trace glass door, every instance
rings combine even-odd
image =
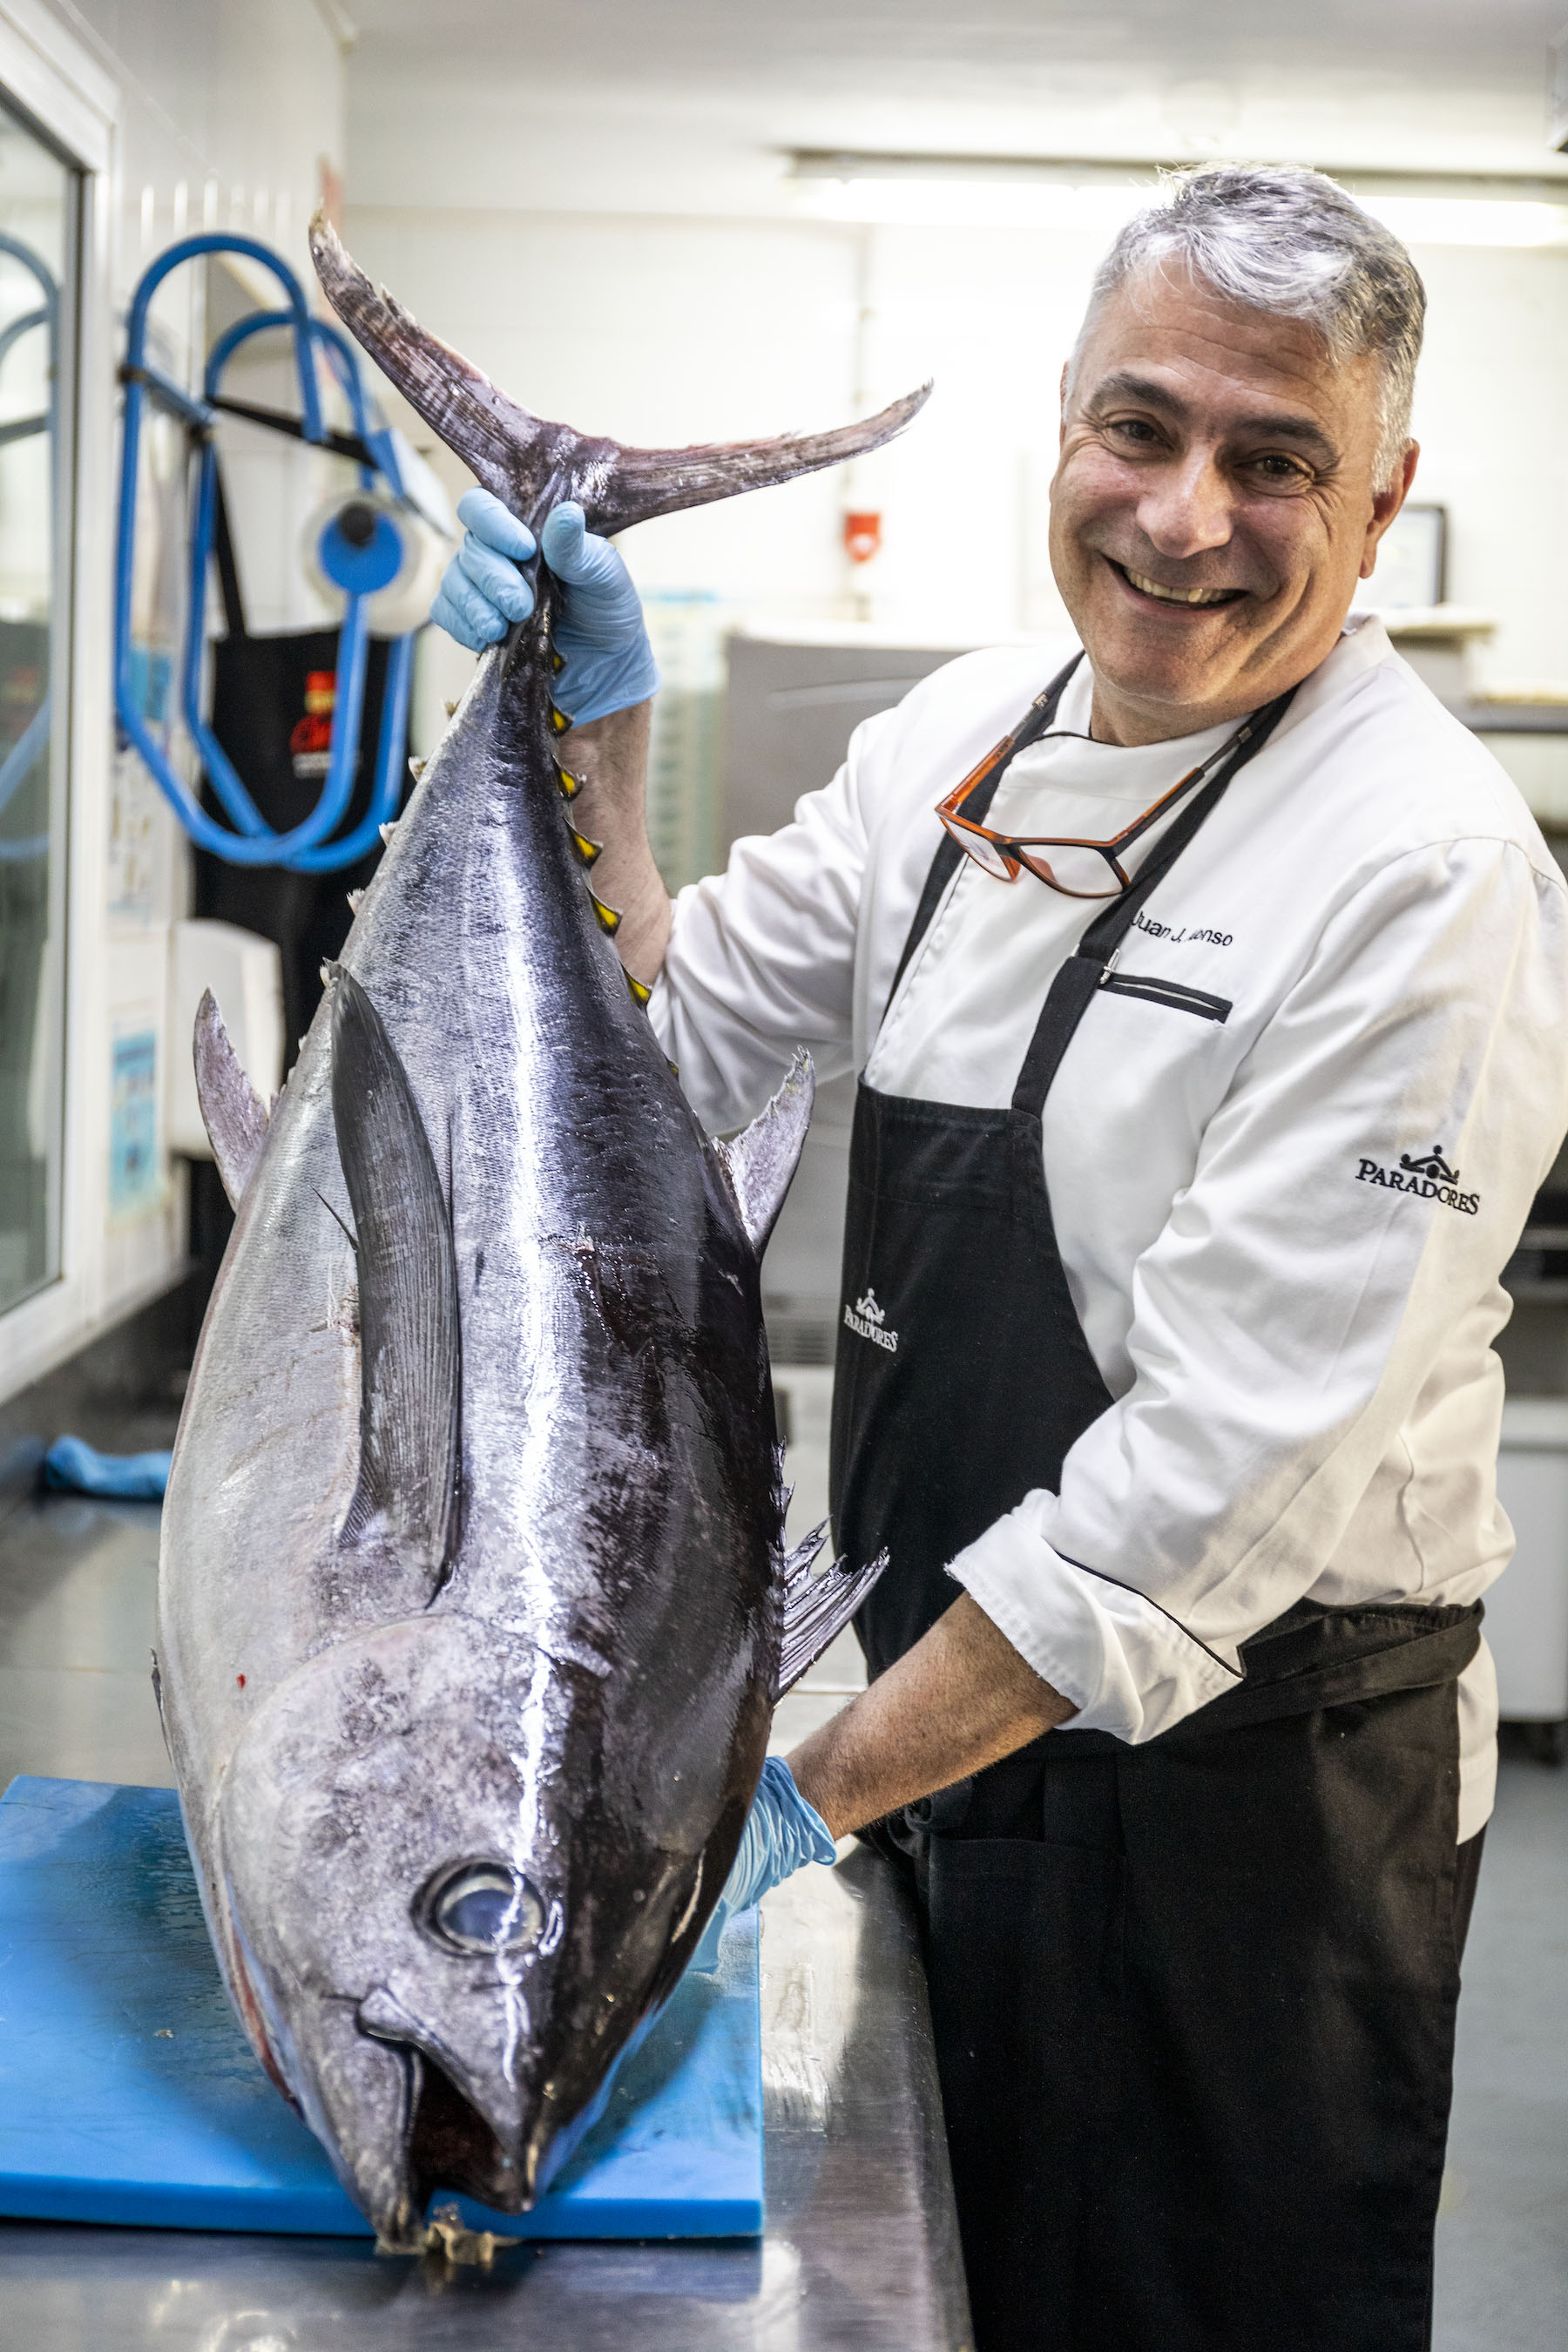
[[[0,102],[0,1313],[56,1277],[59,1270],[64,994],[65,845],[72,473],[71,359],[80,176]]]

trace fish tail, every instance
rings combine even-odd
[[[640,521],[780,483],[872,451],[903,430],[930,395],[929,383],[868,419],[823,432],[786,435],[758,442],[658,449],[631,447],[538,418],[504,394],[472,363],[419,324],[384,289],[377,290],[350,257],[322,214],[310,226],[312,257],[326,297],[350,331],[441,439],[514,514],[537,526],[553,505],[571,498],[583,505],[590,528],[607,534]]]

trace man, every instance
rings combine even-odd
[[[1064,383],[1051,560],[1085,656],[1052,681],[1026,648],[966,656],[858,730],[838,778],[671,908],[647,852],[640,797],[651,663],[620,560],[560,509],[542,544],[566,594],[560,698],[586,786],[574,819],[606,843],[595,886],[625,912],[618,940],[699,1114],[716,1130],[752,1117],[804,1041],[823,1070],[859,1069],[835,1407],[833,1494],[839,1549],[892,1560],[861,1622],[871,1687],[765,1778],[727,1898],[740,1903],[854,1830],[902,1858],[917,1891],[978,2346],[997,2352],[1417,2352],[1429,2342],[1432,2239],[1447,2127],[1458,1969],[1495,1770],[1495,1696],[1477,1607],[1512,1540],[1495,1497],[1503,1266],[1568,1120],[1564,883],[1509,780],[1349,605],[1415,476],[1408,415],[1425,296],[1404,248],[1316,173],[1216,167],[1188,174],[1123,233],[1103,266]],[[482,494],[436,614],[476,645],[527,613],[530,535]]]

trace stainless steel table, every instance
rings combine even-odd
[[[833,1874],[809,1870],[767,1898],[763,1950],[767,2231],[761,2242],[526,2246],[501,2257],[489,2273],[377,2258],[367,2243],[0,2223],[0,2347],[13,2352],[471,2352],[547,2347],[553,2352],[703,2352],[719,2346],[777,2352],[958,2352],[971,2341],[915,1925],[890,1872],[871,1853],[856,1850]],[[20,1507],[0,1522],[0,1786],[19,1770],[153,1784],[169,1780],[148,1679],[158,1529],[155,1507],[60,1500]],[[831,1707],[805,1692],[779,1711],[783,1744]]]

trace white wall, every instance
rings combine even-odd
[[[116,290],[124,297],[149,259],[177,234],[208,226],[246,229],[277,247],[302,272],[309,268],[304,230],[318,196],[318,164],[323,155],[341,170],[343,152],[343,62],[339,47],[311,0],[83,0],[62,11],[71,24],[82,27],[122,96],[117,164]]]
[[[1448,597],[1499,615],[1499,635],[1479,657],[1483,676],[1499,685],[1537,681],[1568,689],[1568,606],[1562,554],[1568,532],[1568,442],[1559,422],[1568,393],[1568,253],[1424,247],[1415,252],[1430,298],[1427,341],[1417,384],[1415,424],[1423,451],[1415,496],[1447,505],[1449,515]]]
[[[0,0],[0,57],[53,58],[62,90],[81,85],[103,126],[103,149],[89,191],[89,241],[83,303],[82,477],[77,574],[80,697],[72,745],[66,1210],[61,1279],[0,1321],[0,1395],[26,1383],[177,1276],[185,1246],[183,1188],[173,1162],[144,1213],[111,1225],[107,1213],[110,1039],[127,1018],[155,1027],[161,1056],[189,1048],[168,1033],[167,924],[185,905],[185,854],[177,824],[133,762],[113,757],[108,660],[118,401],[115,381],[127,297],[149,259],[181,233],[205,226],[244,227],[308,270],[303,227],[317,199],[319,157],[342,164],[343,59],[311,0],[88,0],[56,10],[45,0]],[[200,271],[186,270],[156,310],[173,364],[189,363],[201,344]],[[21,95],[70,146],[73,99],[56,122],[31,87]]]
[[[793,425],[834,422],[849,413],[857,237],[852,229],[742,221],[479,213],[416,213],[355,207],[351,197],[345,233],[357,259],[433,329],[539,414],[645,446],[769,434]],[[823,550],[835,544],[839,491],[829,477],[644,525],[634,540],[639,580],[647,586],[712,588],[730,603],[812,611],[824,600]],[[410,426],[418,446],[431,446],[428,427]]]
[[[535,411],[632,441],[724,438],[837,421],[851,414],[861,298],[868,313],[858,371],[870,405],[934,376],[931,404],[901,442],[856,469],[641,527],[626,546],[636,575],[647,587],[711,589],[752,623],[850,616],[852,589],[879,628],[938,642],[964,642],[1060,625],[1045,550],[1046,491],[1053,465],[1058,379],[1083,308],[1098,244],[1035,231],[862,226],[774,218],[395,207],[352,201],[347,235],[361,261],[422,319]],[[1432,304],[1415,420],[1424,448],[1418,495],[1450,508],[1449,600],[1493,612],[1500,625],[1479,664],[1491,680],[1568,680],[1568,604],[1562,594],[1560,550],[1568,539],[1568,445],[1551,425],[1568,392],[1568,252],[1428,247],[1415,251]],[[840,516],[848,504],[884,511],[884,554],[853,578],[841,552]]]

